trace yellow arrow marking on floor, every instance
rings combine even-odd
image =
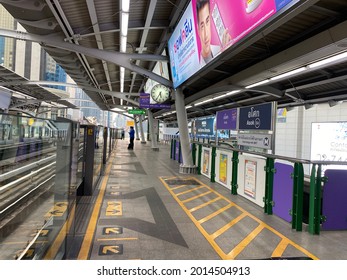
[[[116,246],[112,245],[109,245],[111,246],[104,246],[102,250],[103,255],[104,254],[108,254],[106,253],[109,251],[116,254],[120,252],[119,250],[119,246],[115,245]]]
[[[120,234],[120,228],[106,228],[105,230],[105,234],[115,233],[116,234]]]
[[[107,202],[106,212],[106,216],[122,216],[122,202],[120,201],[116,201],[118,202],[110,201],[112,202]]]

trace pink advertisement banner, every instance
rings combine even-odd
[[[264,23],[284,7],[295,0],[192,0],[185,13],[169,41],[169,51],[172,76],[175,88],[193,75],[207,64],[215,59],[221,53],[235,44],[251,32]]]

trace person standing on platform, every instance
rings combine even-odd
[[[130,126],[129,134],[130,142],[128,146],[128,150],[129,149],[133,150],[134,146],[135,131],[133,126]]]
[[[125,136],[125,132],[124,129],[122,129],[121,134],[121,140],[124,140]]]

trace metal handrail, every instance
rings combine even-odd
[[[234,147],[230,144],[225,142],[221,142],[217,145],[212,143],[212,142],[205,143],[197,141],[192,141],[192,143],[198,144],[202,145],[206,147],[221,147],[221,144],[229,146],[230,147],[223,147],[223,149],[240,152],[241,153],[251,154],[264,157],[267,158],[278,159],[287,161],[295,163],[309,164],[328,165],[347,165],[347,162],[343,161],[322,161],[312,160],[302,159],[284,156],[274,154],[260,153],[262,152],[247,151],[239,149]]]

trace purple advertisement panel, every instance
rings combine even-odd
[[[276,171],[274,175],[273,192],[273,200],[274,202],[273,213],[288,222],[292,222],[292,217],[289,211],[292,209],[293,191],[293,180],[291,176],[293,172],[293,166],[286,164],[276,162],[274,167]]]
[[[264,24],[265,22],[290,3],[298,2],[298,0],[244,0],[240,1],[220,0],[211,0],[207,1],[197,0],[192,0],[188,5],[186,10],[168,42],[172,78],[175,89],[185,81],[224,51],[234,45],[252,31]]]
[[[225,110],[217,112],[216,119],[217,117],[217,130],[236,130],[237,124],[237,109],[228,109],[230,110]]]
[[[322,208],[322,215],[326,217],[326,221],[322,225],[322,230],[347,230],[347,209],[346,204],[347,190],[346,186],[347,178],[347,170],[341,170],[327,169],[324,175],[329,179],[324,186]]]

